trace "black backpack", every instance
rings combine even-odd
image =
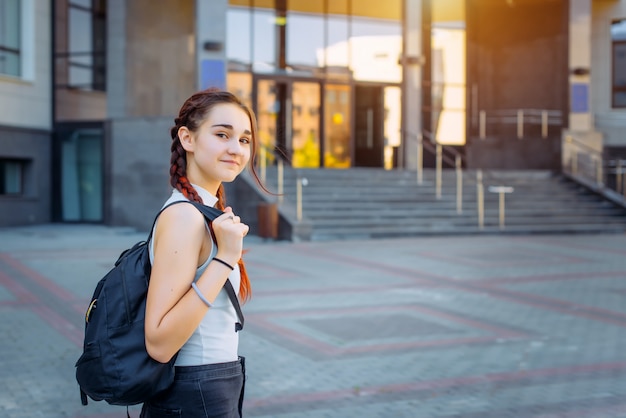
[[[155,223],[147,239],[122,252],[115,265],[98,283],[85,316],[86,320],[83,352],[76,364],[76,378],[79,384],[82,404],[87,405],[89,397],[96,401],[104,400],[113,405],[127,406],[142,403],[168,388],[174,380],[174,364],[177,354],[167,363],[161,363],[151,358],[146,350],[145,344],[144,325],[146,298],[151,269],[149,257],[149,244]],[[243,328],[244,319],[235,292],[230,281],[226,280],[225,287],[237,313],[240,322],[235,324],[236,332]],[[171,203],[192,203],[205,217],[209,223],[222,213],[220,210],[194,202],[179,201]]]

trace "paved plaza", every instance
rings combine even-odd
[[[253,299],[243,307],[247,324],[241,335],[240,352],[246,356],[248,375],[244,416],[260,418],[414,418],[427,417],[502,418],[509,417],[572,418],[626,417],[626,235],[542,235],[439,237],[300,243],[266,242],[252,236],[246,240],[247,264],[253,287]],[[84,312],[96,282],[107,272],[120,252],[145,236],[130,229],[88,225],[43,225],[31,227],[0,229],[0,417],[5,418],[109,418],[126,416],[126,408],[94,402],[82,407],[73,366],[81,351]],[[138,416],[139,407],[130,408],[131,417]]]

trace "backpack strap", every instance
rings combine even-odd
[[[190,203],[198,209],[209,223],[219,216],[224,213],[224,212],[216,208],[204,205],[197,202],[185,200],[180,200],[171,203],[162,208],[156,216],[149,236],[146,242],[150,241],[157,219],[161,212],[170,206],[180,203]],[[227,279],[224,286],[237,314],[239,321],[235,325],[235,331],[237,332],[243,329],[244,321],[244,317],[235,291],[229,279]]]
[[[239,301],[231,282],[227,279],[224,286],[233,305],[236,311],[239,321],[235,325],[235,331],[237,332],[243,330],[244,321],[244,317],[240,306]]]

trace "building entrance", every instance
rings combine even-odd
[[[351,166],[352,156],[352,149],[350,141],[351,123],[351,87],[347,84],[328,83],[320,80],[281,78],[257,78],[253,84],[253,102],[258,121],[258,134],[260,143],[268,150],[274,150],[295,168],[347,168]],[[275,160],[275,155],[268,154],[268,163],[272,164]]]
[[[103,164],[103,131],[102,124],[69,124],[60,124],[56,129],[54,151],[55,155],[54,180],[54,191],[53,195],[59,197],[53,203],[53,219],[64,222],[103,222],[104,171]]]
[[[379,86],[355,86],[355,165],[363,167],[383,167],[384,161],[384,133],[383,129],[384,119],[384,107],[383,88]]]
[[[252,102],[257,116],[259,141],[266,150],[268,164],[274,164],[277,153],[295,168],[332,168],[371,167],[390,168],[394,166],[394,151],[400,144],[400,90],[398,86],[378,85],[359,85],[326,81],[327,80],[257,77],[253,83]]]

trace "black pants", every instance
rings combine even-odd
[[[175,370],[175,381],[169,389],[144,404],[139,418],[170,418],[174,417],[189,418],[241,418],[245,383],[245,358],[240,357],[238,361],[198,366],[177,366]]]

